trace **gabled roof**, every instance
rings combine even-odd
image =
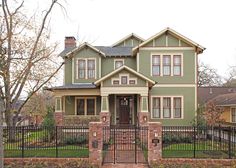
[[[121,67],[111,72],[98,80],[93,83],[96,85],[97,85],[108,78],[119,72],[123,70],[126,70],[132,73],[145,80],[154,85],[155,83],[156,85],[156,82],[152,80],[138,72],[124,65],[124,66]]]
[[[133,51],[137,50],[138,48],[143,46],[148,43],[152,40],[159,37],[164,34],[168,32],[169,33],[174,36],[181,39],[185,42],[200,49],[201,51],[200,53],[204,51],[202,50],[205,50],[205,48],[197,43],[184,36],[172,29],[168,27],[167,28],[161,31],[153,36],[146,40],[138,46],[137,45],[134,49],[133,47]]]
[[[118,41],[111,46],[114,47],[127,39],[131,38],[129,37],[134,37],[141,41],[141,42],[146,41],[144,39],[137,35],[133,33],[132,33],[128,35]]]
[[[61,51],[63,52],[59,54],[60,56],[65,57],[66,57],[73,53],[77,52],[86,47],[88,47],[98,53],[104,56],[105,58],[106,54],[97,48],[96,48],[88,43],[86,42],[82,44],[78,47],[73,48],[64,50],[65,51]],[[61,54],[63,53],[64,55]]]
[[[211,101],[213,101],[215,105],[220,106],[235,106],[236,104],[236,93],[228,93],[230,94],[225,94],[219,95],[212,99]]]

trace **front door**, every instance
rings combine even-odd
[[[130,124],[130,102],[128,97],[120,97],[119,100],[119,124],[123,125],[126,124]]]

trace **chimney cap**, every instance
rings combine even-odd
[[[66,36],[65,39],[71,39],[76,40],[74,36]]]

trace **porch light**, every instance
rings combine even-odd
[[[158,137],[158,133],[156,131],[154,134],[155,139],[156,138]]]
[[[93,132],[93,137],[96,137],[97,133],[95,132]]]
[[[143,119],[146,123],[147,120],[147,116],[144,116]]]
[[[106,116],[103,116],[102,119],[104,123],[106,120]]]

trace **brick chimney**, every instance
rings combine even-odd
[[[68,48],[72,48],[76,47],[76,41],[75,37],[71,36],[67,36],[69,37],[65,37],[65,49]]]

